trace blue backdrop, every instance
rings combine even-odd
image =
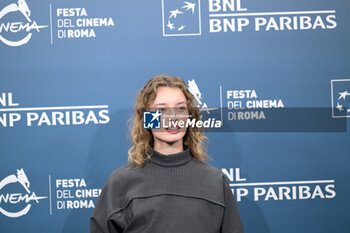
[[[349,199],[349,127],[344,125],[350,116],[350,29],[349,2],[344,0],[322,1],[283,0],[160,0],[42,1],[30,1],[0,0],[0,59],[1,75],[0,98],[0,232],[63,232],[89,232],[89,220],[100,191],[110,173],[127,162],[127,151],[130,146],[127,120],[131,117],[136,95],[150,77],[160,74],[171,74],[183,78],[196,96],[203,112],[219,110],[219,117],[227,123],[251,125],[268,121],[268,112],[274,109],[313,108],[325,108],[328,122],[319,123],[320,131],[284,129],[274,132],[263,129],[213,131],[209,132],[208,162],[222,170],[229,180],[236,198],[246,233],[344,233],[350,231]],[[322,127],[341,119],[345,130],[326,130]],[[291,118],[303,116],[303,111],[292,112]],[[282,121],[282,125],[288,125],[288,121]]]

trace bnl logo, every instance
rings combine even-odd
[[[146,129],[160,129],[161,127],[161,114],[158,109],[156,112],[144,112],[143,117],[143,127]]]
[[[200,4],[200,0],[189,0],[183,1],[185,0],[168,1],[162,0],[162,16],[163,36],[190,36],[201,35],[201,25]]]
[[[335,118],[349,118],[350,116],[350,79],[337,79],[335,80],[331,80],[331,85],[332,105],[332,117]]]

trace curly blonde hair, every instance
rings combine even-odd
[[[200,110],[194,103],[194,97],[188,90],[185,82],[180,78],[168,75],[159,75],[150,79],[137,95],[133,118],[131,119],[132,123],[131,128],[131,138],[132,146],[128,151],[128,161],[136,163],[140,169],[148,159],[146,158],[151,156],[151,150],[153,143],[153,136],[151,130],[143,128],[143,111],[149,111],[150,106],[156,98],[156,92],[158,87],[173,87],[180,88],[187,100],[187,106],[189,114],[192,119],[200,120]],[[188,146],[193,157],[201,161],[205,161],[208,160],[206,153],[208,139],[203,133],[201,128],[193,127],[189,127],[183,139],[183,144]]]

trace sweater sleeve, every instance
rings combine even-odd
[[[223,180],[223,186],[224,194],[225,208],[221,225],[220,232],[221,233],[244,233],[239,214],[235,199],[228,181],[226,177],[224,175]]]
[[[110,218],[119,206],[119,201],[118,195],[114,192],[116,191],[114,187],[116,182],[113,175],[108,178],[108,179],[102,190],[102,191],[99,197],[92,215],[90,219],[90,233],[122,233],[122,230],[117,220],[111,221],[110,222]]]

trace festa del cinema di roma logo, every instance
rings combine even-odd
[[[25,0],[18,0],[18,3],[12,3],[6,6],[0,10],[0,41],[9,46],[15,47],[23,45],[27,43],[31,39],[32,33],[31,31],[34,30],[40,33],[40,29],[49,27],[45,25],[38,25],[35,20],[30,19],[31,12]],[[8,17],[4,17],[11,13],[16,13],[18,12],[23,15],[27,22],[3,22],[4,18]],[[14,34],[18,34],[24,31],[25,32],[25,36],[21,38],[16,40],[12,39],[6,39],[4,35]],[[11,37],[14,35],[9,36]]]
[[[29,191],[30,183],[22,167],[21,169],[17,169],[17,175],[13,174],[6,177],[0,181],[0,191],[7,185],[14,183],[18,183],[24,188],[26,192],[25,194],[21,193],[8,193],[4,194],[0,193],[0,213],[8,217],[15,218],[20,217],[27,214],[31,207],[30,201],[34,201],[39,204],[39,200],[47,198],[46,196],[36,196],[35,192]],[[19,211],[13,212],[4,209],[3,204],[7,205],[8,203],[12,205],[17,205],[25,202],[25,207]]]

